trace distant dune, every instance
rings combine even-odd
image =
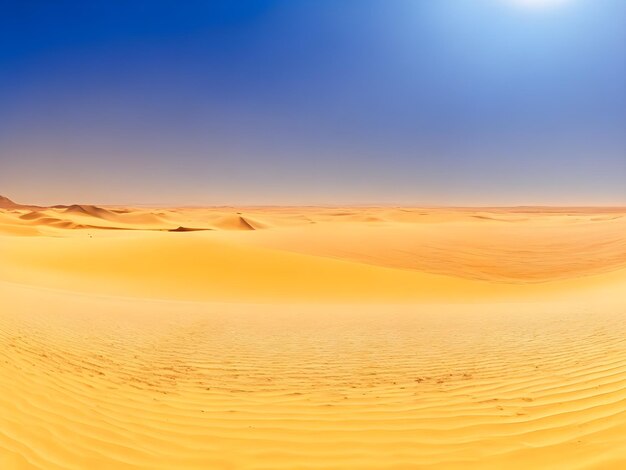
[[[106,210],[96,206],[90,205],[72,205],[67,207],[63,206],[56,206],[56,208],[63,208],[64,212],[69,213],[85,215],[102,218],[113,215],[112,213]]]
[[[10,209],[18,207],[17,204],[12,201],[6,197],[0,195],[0,208],[3,209]]]
[[[468,208],[348,207],[129,208],[80,205],[45,207],[21,205],[0,197],[0,411],[0,469],[200,469],[313,468],[351,469],[540,469],[625,468],[626,461],[626,208]]]
[[[211,225],[216,228],[226,230],[255,230],[258,228],[262,228],[265,226],[258,222],[248,218],[242,216],[238,214],[229,215],[224,215],[213,221]]]
[[[38,206],[26,205],[19,204],[4,196],[0,195],[0,209],[40,209],[40,207]]]

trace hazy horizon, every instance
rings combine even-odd
[[[138,202],[106,203],[95,201],[74,201],[52,202],[43,200],[34,202],[30,201],[19,200],[1,193],[0,197],[5,197],[17,205],[28,206],[28,205],[45,207],[79,205],[92,205],[116,207],[161,208],[197,208],[260,207],[283,207],[287,208],[292,207],[296,208],[317,207],[340,208],[344,207],[363,208],[383,207],[438,209],[479,209],[483,208],[488,209],[492,208],[515,209],[533,208],[558,209],[562,208],[569,209],[595,209],[623,209],[626,204],[520,204],[489,204],[485,203],[467,204],[429,204],[393,202],[362,202],[304,203],[296,204],[280,203],[244,203],[233,204],[225,202],[224,203],[188,204],[183,203],[179,204],[164,202]]]

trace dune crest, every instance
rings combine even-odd
[[[114,215],[109,211],[94,205],[71,205],[69,206],[56,206],[56,208],[64,209],[64,212],[69,213],[80,214],[87,215],[100,218],[104,218]]]
[[[258,222],[243,216],[237,213],[238,214],[230,214],[221,216],[211,222],[212,226],[218,229],[225,230],[235,230],[252,231],[260,228],[264,228],[264,225]]]
[[[17,208],[18,206],[17,204],[8,198],[0,195],[0,208],[4,209],[8,209]]]

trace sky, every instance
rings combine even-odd
[[[2,1],[0,17],[0,193],[22,203],[51,204],[78,203],[196,205],[253,204],[544,205],[626,205],[626,1],[614,0],[145,0]]]

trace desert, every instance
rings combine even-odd
[[[0,470],[623,470],[626,460],[626,0],[132,0],[3,1],[0,17]]]
[[[622,468],[626,463],[626,209],[581,207],[446,208],[394,207],[132,207],[81,205],[46,207],[18,204],[5,197],[0,200],[0,467],[9,469],[158,468],[268,468]]]

